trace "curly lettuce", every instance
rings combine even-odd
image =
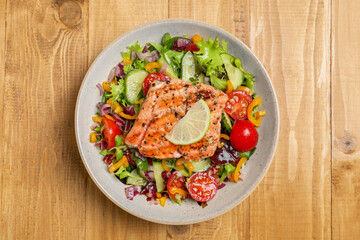
[[[216,37],[214,41],[210,38],[206,41],[203,39],[196,42],[197,46],[199,47],[199,51],[194,52],[195,57],[199,64],[206,67],[206,75],[210,77],[211,84],[216,88],[224,91],[227,87],[227,82],[224,77],[226,74],[220,54],[227,53],[227,46],[225,41],[220,42]]]
[[[129,51],[123,52],[121,53],[123,58],[126,59],[130,59],[130,55],[133,50],[136,52],[140,52],[140,54],[143,50],[143,47],[140,46],[138,40],[135,44],[128,47],[127,47]]]

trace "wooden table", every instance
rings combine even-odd
[[[78,1],[48,0],[0,0],[0,77],[1,81],[0,142],[0,239],[234,239],[360,239],[360,154],[358,140],[360,136],[360,13],[360,0],[302,0],[185,1],[163,0],[154,1],[126,0],[84,0]],[[144,23],[166,18],[188,18],[210,23],[229,31],[250,47],[264,64],[272,78],[279,98],[281,121],[279,143],[272,166],[262,182],[249,198],[229,213],[204,223],[185,226],[168,226],[151,223],[135,217],[118,208],[100,192],[88,175],[80,159],[74,138],[74,110],[78,89],[89,66],[102,49],[120,35]]]

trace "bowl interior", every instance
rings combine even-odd
[[[94,181],[104,194],[108,197],[118,206],[134,215],[150,221],[169,224],[188,224],[207,220],[226,212],[234,207],[247,197],[261,180],[270,165],[277,141],[279,123],[277,99],[271,82],[263,66],[249,49],[235,37],[223,30],[203,23],[186,20],[167,20],[142,26],[120,37],[110,45],[99,55],[90,68],[82,83],[77,100],[75,116],[75,128],[77,142],[82,159],[87,170]],[[268,112],[262,121],[262,126],[258,128],[259,140],[255,153],[247,163],[242,174],[243,181],[236,184],[228,183],[223,189],[219,190],[214,199],[209,202],[207,208],[201,208],[194,200],[188,200],[180,206],[167,201],[165,208],[158,205],[149,205],[144,196],[137,196],[131,201],[126,199],[124,192],[126,185],[122,184],[116,177],[109,173],[98,150],[89,141],[90,126],[93,124],[92,117],[96,111],[96,105],[101,99],[96,84],[106,80],[111,68],[121,61],[121,52],[126,50],[126,46],[131,45],[137,41],[142,45],[148,42],[160,42],[162,35],[167,32],[173,36],[192,35],[199,34],[205,38],[209,37],[213,38],[217,37],[228,42],[228,52],[235,56],[240,58],[245,69],[255,75],[256,83],[256,92],[263,100],[263,108]]]

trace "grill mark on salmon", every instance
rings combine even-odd
[[[165,84],[164,82],[160,82],[156,84],[152,84],[148,92],[147,97],[144,103],[140,112],[135,121],[133,126],[130,131],[127,135],[125,139],[125,144],[129,146],[129,147],[138,148],[142,141],[149,126],[151,122],[154,117],[153,109],[154,109],[157,97],[161,94],[161,90]]]
[[[228,99],[227,95],[221,91],[214,88],[206,84],[198,83],[196,87],[200,96],[207,104],[210,110],[211,119],[209,128],[202,140],[193,144],[188,145],[178,146],[178,151],[182,154],[184,158],[189,160],[206,158],[213,156],[216,150],[218,143],[220,139],[221,129],[221,115],[226,103]]]
[[[216,149],[220,137],[221,125],[221,115],[228,97],[222,92],[208,85],[199,83],[195,86],[181,80],[173,79],[171,81],[163,82],[157,82],[152,83],[149,89],[146,100],[132,128],[126,137],[125,142],[128,146],[138,148],[140,153],[145,156],[159,159],[184,157],[186,159],[197,159],[209,157],[213,155]],[[177,146],[168,141],[165,137],[193,104],[201,98],[203,98],[210,108],[211,121],[209,129],[203,139],[196,143],[184,146]]]

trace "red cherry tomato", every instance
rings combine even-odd
[[[218,188],[218,185],[215,178],[208,173],[206,172],[200,172],[193,174],[189,179],[188,185],[188,189],[190,196],[194,199],[199,202],[206,202],[214,198]]]
[[[119,126],[113,121],[109,119],[105,118],[101,122],[104,127],[103,134],[104,140],[107,144],[107,149],[109,149],[115,147],[115,138],[117,135],[121,135],[121,132]]]
[[[193,53],[195,51],[199,51],[200,50],[198,46],[196,45],[198,44],[193,43],[191,44],[190,44],[186,47],[184,51],[191,51]]]
[[[258,134],[256,129],[252,123],[250,121],[246,120],[242,120],[235,122],[235,123],[230,134],[230,142],[234,149],[244,152],[252,150],[256,145],[258,141]]]
[[[156,80],[161,81],[170,81],[171,79],[170,77],[164,74],[160,73],[151,73],[144,79],[143,86],[143,91],[146,96],[148,90],[151,83]]]
[[[172,194],[170,193],[171,189],[178,189],[185,190],[186,192],[186,187],[185,182],[186,180],[184,176],[179,172],[174,171],[176,172],[172,173],[167,182],[167,187],[168,193],[171,198],[176,200],[176,194]],[[185,200],[187,197],[187,195],[181,197],[181,200]]]
[[[228,94],[229,99],[226,103],[225,108],[225,112],[230,115],[233,119],[238,120],[243,120],[247,118],[247,112],[248,106],[252,101],[252,97],[246,92],[241,90],[237,90]]]

